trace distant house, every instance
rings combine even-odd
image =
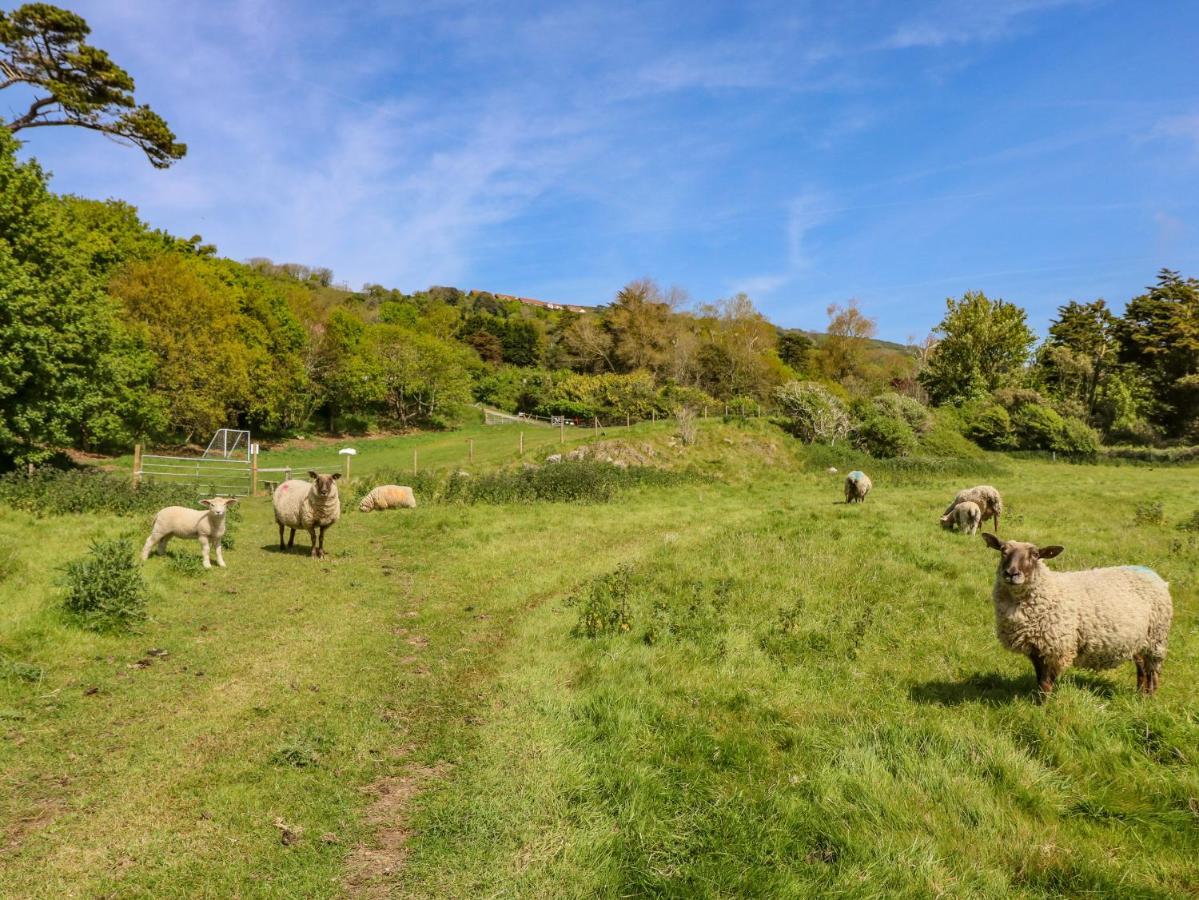
[[[594,311],[594,307],[560,303],[510,295],[494,294],[497,299],[504,301],[512,301],[535,307],[559,311],[570,311],[576,313],[586,313]]]

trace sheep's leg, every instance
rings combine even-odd
[[[322,559],[324,556],[324,539],[327,526],[320,526],[319,533],[319,554]]]
[[[320,552],[318,546],[317,530],[315,526],[307,530],[308,531],[311,543],[311,554],[312,558],[320,558]]]
[[[279,545],[281,551],[285,550],[286,544],[285,546],[284,534],[285,528],[282,523],[278,523],[279,535]]]
[[[215,546],[215,553],[218,566],[222,567],[226,567],[226,563],[223,559],[222,544],[220,540],[217,540]]]
[[[1031,660],[1034,667],[1040,699],[1044,699],[1053,691],[1055,676],[1053,672],[1037,650],[1033,649],[1029,654]]]
[[[1160,683],[1160,673],[1163,662],[1162,658],[1145,657],[1145,680],[1144,693],[1151,696],[1156,693]]]
[[[1144,658],[1139,654],[1135,654],[1133,658],[1137,671],[1137,689],[1139,693],[1148,693],[1149,678],[1147,673]]]
[[[204,535],[200,535],[198,539],[201,545],[203,561],[203,567],[207,569],[211,568],[210,553],[210,546],[208,537]]]
[[[287,546],[289,549],[293,547],[296,533],[296,529],[291,527],[290,531]]]
[[[159,535],[156,532],[152,531],[145,543],[141,555],[141,560],[146,562],[152,550],[158,543],[160,539]]]
[[[173,535],[167,534],[160,539],[157,546],[157,551],[158,555],[166,555],[169,542],[172,536]]]
[[[998,534],[999,530],[999,523],[1000,515],[997,511],[993,513],[993,519],[994,523],[995,533]]]

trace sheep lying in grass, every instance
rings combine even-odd
[[[382,485],[374,488],[364,497],[359,506],[359,511],[364,512],[401,508],[416,508],[416,501],[412,488],[408,486],[388,485]]]
[[[952,502],[945,510],[943,515],[949,515],[958,504],[968,501],[976,503],[980,507],[982,520],[993,518],[995,531],[998,532],[1000,515],[1003,511],[1003,501],[997,489],[988,485],[981,485],[959,491]]]
[[[211,568],[210,555],[210,546],[214,546],[218,566],[225,567],[222,550],[222,541],[226,528],[226,509],[239,501],[234,497],[214,497],[199,501],[206,509],[199,510],[178,506],[165,507],[156,514],[150,534],[143,547],[141,558],[144,562],[156,546],[159,555],[165,554],[168,542],[173,537],[198,539],[202,552],[204,568]]]
[[[311,554],[312,558],[324,558],[323,542],[326,530],[338,521],[341,512],[340,501],[336,483],[341,474],[324,475],[309,471],[310,482],[295,478],[285,481],[276,488],[272,496],[275,518],[279,528],[280,550],[284,549],[284,528],[291,528],[286,548],[293,546],[297,528],[309,532],[312,547]]]
[[[845,503],[863,502],[872,488],[872,483],[869,477],[863,472],[856,470],[849,473],[845,480]]]
[[[942,516],[940,520],[943,528],[952,529],[956,526],[961,532],[969,535],[976,534],[981,523],[982,515],[980,507],[974,502],[967,500],[954,506],[951,511]]]
[[[1002,554],[993,590],[997,635],[1003,647],[1031,658],[1042,697],[1050,693],[1057,678],[1073,664],[1096,670],[1111,668],[1130,658],[1136,663],[1138,690],[1148,695],[1157,691],[1172,618],[1172,603],[1167,583],[1154,572],[1144,566],[1126,566],[1067,572],[1052,572],[1042,561],[1061,554],[1061,546],[1039,547],[1027,542],[1003,541],[993,534],[983,533],[985,543]]]

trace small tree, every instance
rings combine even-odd
[[[1001,300],[991,300],[981,292],[968,292],[959,300],[951,298],[946,301],[947,313],[934,332],[942,338],[930,351],[927,367],[919,374],[919,380],[935,404],[951,403],[978,398],[1010,383],[1017,377],[1028,358],[1035,336],[1026,323],[1026,313],[1022,308]]]
[[[84,42],[91,30],[84,19],[76,14],[45,3],[28,3],[0,17],[0,90],[23,84],[35,94],[27,110],[4,124],[10,133],[30,128],[70,125],[100,132],[117,141],[141,148],[155,168],[166,168],[186,154],[186,144],[178,143],[166,122],[146,105],[136,105],[133,78],[103,51]]]
[[[775,399],[790,420],[797,436],[807,442],[824,442],[833,443],[849,433],[851,422],[843,404],[832,393],[818,383],[791,381],[777,388],[774,393]]]

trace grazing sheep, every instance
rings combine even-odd
[[[952,510],[941,517],[940,521],[943,528],[953,529],[956,525],[961,532],[971,535],[976,533],[981,523],[982,515],[980,507],[972,501],[967,500],[956,505]]]
[[[389,485],[382,485],[374,488],[364,497],[359,506],[359,511],[364,512],[401,508],[416,508],[416,501],[412,488],[407,486]]]
[[[1111,668],[1130,658],[1136,663],[1138,691],[1152,695],[1158,687],[1172,616],[1172,603],[1167,583],[1149,568],[1136,565],[1053,573],[1042,561],[1061,554],[1061,546],[1038,547],[1030,543],[1001,540],[991,533],[982,534],[985,543],[1002,554],[993,590],[997,635],[1003,647],[1031,658],[1042,697],[1050,693],[1057,678],[1073,664],[1096,670]]]
[[[326,530],[339,520],[341,509],[336,481],[340,478],[340,474],[324,475],[309,471],[310,482],[295,478],[285,481],[276,488],[272,496],[275,518],[279,528],[280,550],[285,549],[283,537],[285,527],[291,529],[286,548],[293,546],[296,530],[301,529],[309,533],[312,545],[312,558],[324,558],[323,542]]]
[[[826,470],[828,474],[838,474],[838,468],[831,466]]]
[[[849,473],[845,480],[845,503],[863,502],[872,488],[872,483],[869,477],[863,472],[856,470]]]
[[[1003,504],[1002,499],[997,489],[988,485],[981,485],[959,491],[952,502],[945,510],[943,515],[949,515],[958,504],[968,501],[974,502],[979,506],[983,520],[993,518],[995,532],[998,532],[1000,515],[1003,511]]]
[[[177,506],[163,508],[156,514],[150,534],[143,547],[141,558],[145,562],[156,545],[159,556],[165,554],[168,542],[173,537],[198,539],[202,552],[204,568],[211,568],[210,555],[210,545],[214,545],[218,567],[225,567],[222,550],[222,541],[226,528],[226,509],[239,501],[234,497],[214,497],[199,501],[206,509],[200,510]]]

